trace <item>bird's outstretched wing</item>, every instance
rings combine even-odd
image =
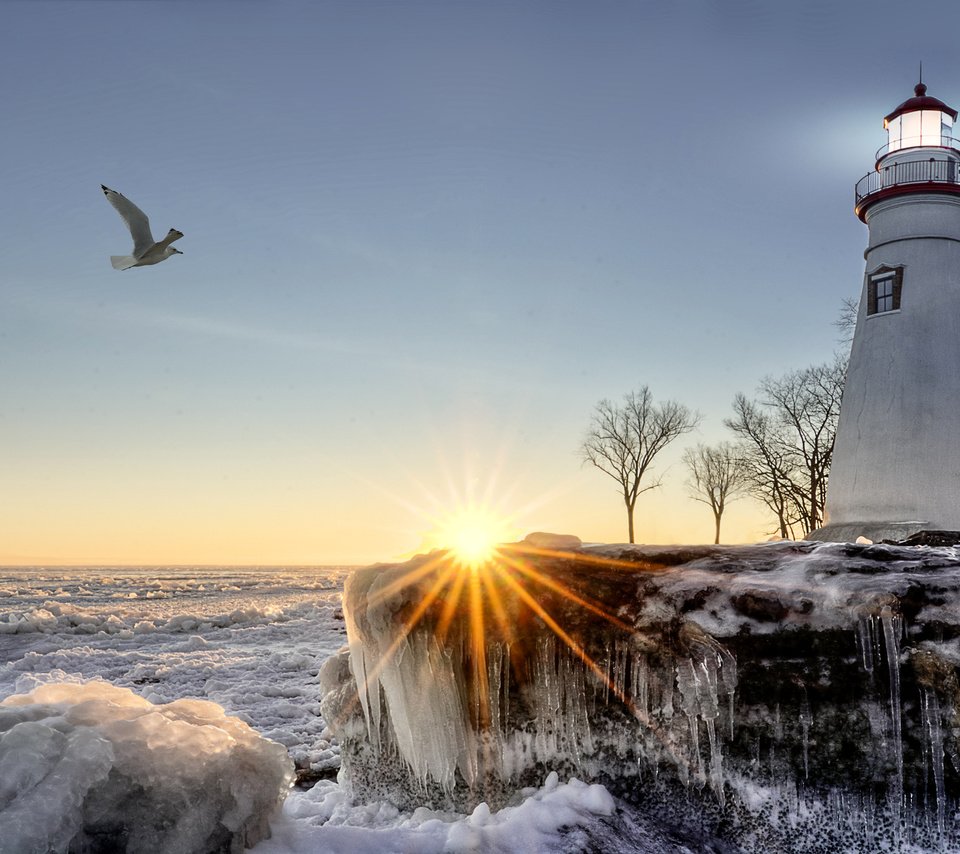
[[[184,236],[182,232],[171,228],[163,240],[157,243],[157,248],[165,248],[177,240],[178,240]]]
[[[139,257],[147,251],[155,242],[151,232],[148,217],[141,210],[122,194],[101,184],[102,189],[107,199],[120,215],[128,227],[134,242],[133,257]]]

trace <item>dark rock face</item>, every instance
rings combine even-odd
[[[960,847],[960,557],[953,549],[786,542],[742,547],[584,547],[562,552],[522,544],[502,548],[497,558],[479,569],[460,568],[447,554],[433,553],[402,565],[371,567],[350,577],[344,593],[350,650],[324,666],[324,714],[340,738],[346,775],[360,797],[387,799],[404,808],[425,804],[470,811],[480,801],[503,806],[521,786],[540,784],[548,770],[602,784],[690,846],[732,851],[947,850]]]
[[[956,531],[924,530],[916,533],[898,543],[899,545],[912,546],[922,546],[920,545],[940,547],[952,546],[960,543],[960,532]]]

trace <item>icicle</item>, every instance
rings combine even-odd
[[[572,694],[572,700],[577,704],[577,714],[579,721],[574,732],[574,736],[579,739],[583,751],[589,755],[594,754],[596,749],[594,744],[591,723],[591,718],[586,703],[586,677],[587,673],[580,662],[575,661],[576,675],[575,689]]]
[[[561,692],[561,709],[559,741],[561,751],[573,760],[578,769],[582,764],[581,739],[583,728],[588,726],[585,710],[580,707],[583,694],[581,680],[583,669],[579,663],[575,664],[569,656],[564,655],[560,661],[559,672],[559,680]]]
[[[642,721],[648,720],[649,706],[649,671],[645,657],[641,655],[635,655],[631,672],[632,697],[638,719]]]
[[[662,679],[664,680],[661,686],[662,701],[660,713],[664,721],[669,724],[672,721],[674,713],[674,707],[673,703],[674,697],[674,690],[673,679],[667,674],[663,674]]]
[[[615,647],[615,653],[613,671],[613,689],[617,697],[621,697],[626,696],[626,685],[628,670],[628,651],[625,644],[619,642]]]
[[[365,660],[363,644],[358,641],[349,643],[350,666],[356,683],[360,704],[367,730],[368,738],[377,753],[381,750],[380,733],[379,683],[376,679],[371,686]]]
[[[606,707],[609,703],[610,686],[612,682],[612,673],[613,661],[615,654],[615,648],[608,643],[606,647],[606,655],[604,661],[603,698],[603,702]]]
[[[737,685],[737,665],[735,657],[720,643],[694,623],[685,623],[682,632],[692,653],[704,666],[709,668],[709,674],[704,673],[708,679],[709,689],[708,700],[711,708],[719,703],[718,696],[721,684],[724,693],[728,695],[729,735],[732,740],[734,732],[734,697]]]
[[[557,720],[559,713],[559,695],[556,668],[556,651],[553,636],[544,636],[537,640],[536,650],[533,661],[533,678],[532,685],[536,687],[532,695],[536,721],[535,749],[538,757],[541,761],[555,755],[557,751]]]
[[[698,719],[699,706],[697,696],[697,676],[695,667],[691,659],[687,658],[681,661],[677,666],[677,684],[681,697],[681,707],[688,719],[692,745],[692,751],[695,755],[698,775],[698,780],[703,778],[703,764],[699,746]]]
[[[716,732],[716,721],[719,715],[719,704],[717,671],[720,658],[710,650],[698,667],[702,676],[696,684],[700,714],[706,724],[710,749],[710,773],[711,785],[721,805],[724,801],[721,747]]]
[[[501,720],[502,700],[502,687],[501,683],[503,667],[503,648],[501,644],[495,642],[487,645],[486,653],[487,671],[487,694],[486,701],[489,712],[489,731],[498,741],[501,735],[503,725]]]
[[[813,720],[808,698],[807,691],[804,685],[803,690],[803,696],[800,707],[799,720],[802,732],[804,771],[804,779],[809,781],[809,730]]]
[[[871,615],[859,618],[857,626],[858,630],[857,635],[859,643],[864,671],[872,675],[874,670],[873,616]]]
[[[677,676],[677,685],[681,698],[681,708],[688,716],[697,714],[699,710],[697,702],[696,677],[695,669],[691,659],[687,658],[678,663],[676,668]]]
[[[510,731],[509,708],[510,710],[510,683],[511,661],[511,647],[509,643],[504,643],[503,685],[502,689],[503,705],[503,730],[504,734]]]
[[[895,833],[899,829],[904,790],[904,762],[903,751],[899,663],[901,623],[899,616],[894,614],[888,604],[882,608],[880,617],[883,630],[889,675],[890,698],[892,733],[892,748],[897,767],[897,775],[891,787],[891,804],[894,812],[895,824]]]
[[[471,713],[471,720],[475,722],[480,729],[489,710],[483,706],[488,702],[488,689],[487,685],[488,675],[488,668],[486,660],[486,650],[482,657],[475,654],[470,657],[471,665],[470,684],[468,693],[469,701],[472,706]]]
[[[937,828],[941,838],[944,834],[946,827],[945,817],[946,809],[946,801],[944,767],[944,749],[940,707],[936,693],[930,689],[924,688],[922,695],[923,718],[929,742],[931,765],[935,787],[937,823]]]
[[[735,657],[723,647],[719,647],[718,651],[720,659],[720,673],[722,681],[728,696],[729,734],[730,739],[734,739],[734,701],[737,684],[737,665]]]
[[[725,796],[723,784],[722,759],[721,749],[716,732],[715,719],[706,719],[706,724],[711,755],[710,772],[711,786],[721,806],[725,804]]]
[[[704,719],[715,719],[719,714],[719,705],[717,675],[717,661],[715,657],[709,654],[698,665],[698,677],[696,685],[699,705],[701,714]]]

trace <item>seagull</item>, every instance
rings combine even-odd
[[[144,266],[156,264],[174,255],[183,253],[169,245],[184,236],[182,232],[171,228],[161,242],[155,242],[151,232],[148,218],[141,210],[122,194],[101,184],[102,190],[107,199],[120,215],[130,230],[134,243],[132,254],[127,256],[111,256],[111,262],[114,269],[123,270],[133,267]]]

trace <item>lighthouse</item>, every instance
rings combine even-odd
[[[958,111],[929,94],[921,82],[909,98],[883,118],[888,141],[878,150],[874,168],[855,185],[855,213],[868,227],[864,278],[828,486],[824,526],[808,536],[812,539],[849,542],[857,538],[902,540],[921,531],[960,531],[960,142],[952,137]]]

